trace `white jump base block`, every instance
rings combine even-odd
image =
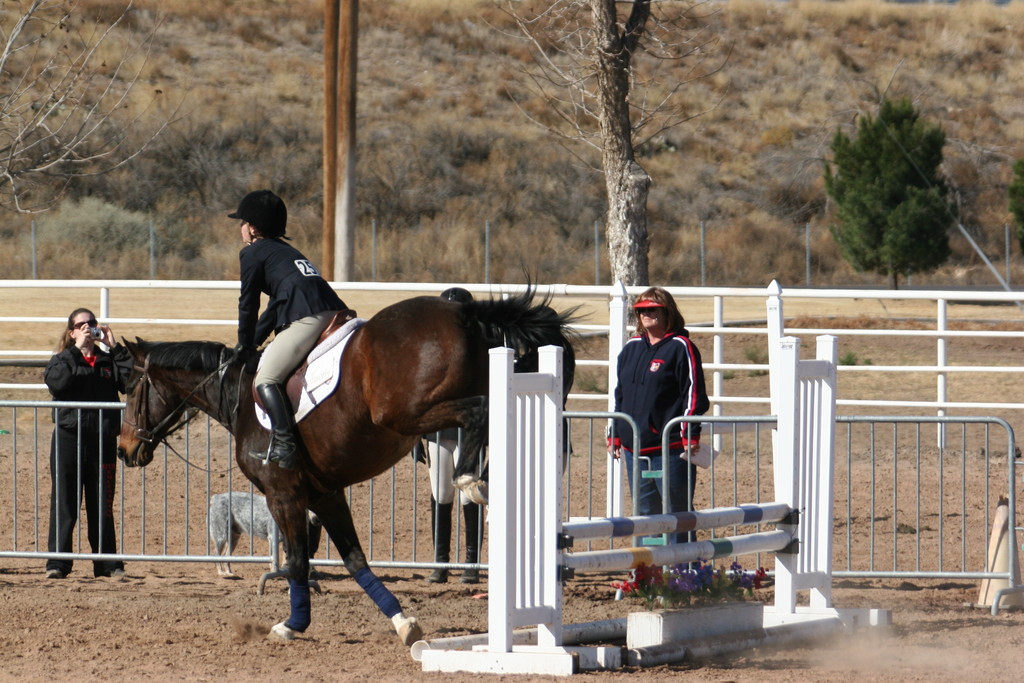
[[[469,651],[457,651],[458,656],[452,657],[454,651],[436,650],[424,650],[421,661],[423,671],[453,673],[458,672],[504,674],[552,675],[567,676],[583,671],[619,669],[622,665],[622,648],[614,646],[567,646],[551,648],[539,646],[513,646],[512,652],[490,652],[483,647]]]
[[[639,648],[629,648],[617,645],[573,646],[549,648],[532,645],[514,645],[511,652],[488,652],[486,644],[474,644],[474,636],[465,636],[466,640],[442,639],[437,642],[457,646],[461,643],[473,649],[436,649],[426,640],[414,648],[425,672],[549,675],[566,676],[585,671],[612,670],[625,666],[647,667],[690,660],[704,659],[761,646],[795,644],[841,635],[865,628],[891,625],[891,611],[886,609],[858,608],[819,608],[798,606],[793,613],[777,614],[771,604],[764,607],[763,627]],[[518,630],[516,640],[529,640],[536,636],[525,630]],[[624,639],[624,632],[612,639]],[[482,640],[487,634],[478,634]]]

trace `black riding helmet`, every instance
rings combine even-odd
[[[285,237],[287,218],[287,211],[284,201],[270,190],[260,190],[248,193],[241,201],[237,210],[227,217],[246,221],[258,230],[261,236],[267,238]]]
[[[472,294],[466,289],[458,287],[454,287],[444,290],[440,295],[440,297],[445,300],[457,303],[467,303],[474,300]]]

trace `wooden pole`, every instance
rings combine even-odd
[[[324,110],[322,152],[323,183],[322,244],[321,266],[323,275],[330,280],[334,278],[335,232],[335,223],[337,180],[337,115],[338,93],[338,47],[340,0],[324,0]]]
[[[338,180],[336,190],[336,231],[339,237],[335,240],[334,281],[351,281],[353,277],[353,266],[355,206],[356,112],[358,8],[358,0],[342,0],[341,5],[338,57],[338,115],[337,150]]]

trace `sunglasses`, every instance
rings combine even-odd
[[[83,329],[89,327],[96,327],[98,323],[95,319],[91,319],[86,321],[82,321],[78,323],[73,324],[73,329]]]

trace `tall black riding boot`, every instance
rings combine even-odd
[[[445,563],[450,562],[450,550],[452,523],[452,503],[442,504],[431,498],[432,520],[432,536],[434,543],[434,562]],[[437,568],[428,576],[427,581],[431,583],[446,583],[448,579],[448,570],[444,568]]]
[[[295,465],[295,457],[298,446],[298,434],[291,405],[281,385],[277,384],[261,384],[255,387],[272,425],[272,436],[270,448],[268,454],[252,453],[256,457],[262,457],[266,455],[268,459],[284,469],[292,469]]]
[[[466,563],[475,564],[479,563],[480,535],[480,514],[481,506],[471,503],[462,506],[465,521],[466,555]],[[480,582],[479,571],[476,567],[464,571],[459,582],[466,584],[475,584]]]

